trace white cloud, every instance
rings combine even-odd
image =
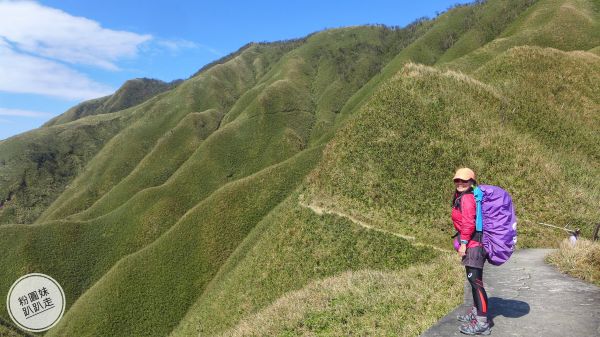
[[[151,35],[142,35],[134,33],[103,28],[99,23],[82,17],[76,17],[57,9],[50,8],[31,1],[0,1],[0,90],[5,92],[38,94],[72,100],[88,99],[108,95],[115,90],[93,80],[86,75],[69,66],[69,64],[88,65],[109,70],[118,70],[117,61],[122,59],[135,57],[142,44],[152,39]]]
[[[29,93],[38,94],[72,100],[87,99],[108,95],[115,90],[92,80],[85,75],[57,62],[34,56],[27,55],[15,52],[9,48],[5,42],[0,38],[0,91],[16,93]]]
[[[140,53],[147,55],[159,51],[167,51],[177,53],[184,49],[199,48],[222,57],[220,52],[210,47],[182,39],[168,39],[156,38],[149,34],[140,34],[103,28],[98,22],[82,17],[73,16],[61,10],[48,7],[33,1],[0,0],[0,91],[15,93],[26,93],[43,95],[72,100],[90,99],[110,94],[115,90],[94,80],[88,75],[82,72],[83,68],[75,68],[76,65],[85,65],[112,71],[120,70],[118,64],[122,59],[135,58]]]
[[[39,117],[44,118],[53,117],[54,115],[50,113],[46,112],[32,111],[28,110],[14,109],[4,108],[0,108],[0,116],[7,116],[30,117],[35,117],[33,118]],[[7,121],[9,121],[5,119],[1,120]]]
[[[186,40],[182,39],[159,39],[155,42],[158,46],[163,47],[171,51],[176,52],[180,51],[182,49],[190,49],[197,48],[200,46],[199,45],[191,41]]]
[[[158,38],[153,41],[153,45],[149,48],[154,48],[159,47],[156,49],[166,50],[171,52],[175,54],[185,49],[202,49],[216,56],[220,57],[224,55],[223,53],[209,46],[202,44],[183,39],[170,39]]]
[[[146,34],[142,35],[130,32],[112,30],[101,27],[99,23],[86,18],[73,16],[61,10],[43,6],[35,2],[27,1],[12,1],[0,1],[0,35],[22,52],[25,52],[74,64],[85,64],[112,70],[119,69],[115,62],[122,58],[135,57],[141,44],[152,39],[152,35]]]

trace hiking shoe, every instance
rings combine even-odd
[[[462,315],[457,315],[457,320],[461,322],[466,322],[466,323],[470,322],[474,319],[476,319],[476,307],[473,306],[468,312]]]
[[[488,323],[481,322],[476,319],[475,319],[470,322],[470,323],[463,325],[459,328],[460,332],[469,335],[489,335],[491,334],[491,330]]]

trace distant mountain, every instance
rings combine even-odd
[[[27,272],[46,272],[61,283],[67,295],[67,313],[45,336],[111,336],[386,335],[417,336],[462,301],[463,271],[451,247],[450,199],[454,169],[465,165],[476,170],[480,183],[499,185],[511,193],[518,212],[519,247],[555,247],[565,233],[534,225],[538,221],[578,226],[586,236],[600,217],[600,55],[600,2],[589,0],[490,0],[455,6],[431,20],[421,19],[406,27],[359,26],[321,31],[299,39],[269,43],[252,43],[209,65],[179,84],[152,96],[142,85],[74,108],[43,127],[0,142],[0,249],[0,296],[5,296],[12,282]],[[0,307],[1,319],[10,321],[4,307]]]
[[[126,81],[114,94],[100,98],[86,101],[70,109],[64,113],[49,120],[41,127],[46,127],[59,124],[67,123],[87,116],[114,112],[126,109],[139,104],[163,92],[170,90],[179,84],[184,80],[177,80],[167,83],[160,80],[145,78],[138,78]]]
[[[107,114],[137,105],[161,93],[176,87],[182,80],[167,83],[158,80],[142,78],[128,81],[112,95],[84,102],[53,118],[40,128],[0,141],[0,172],[2,179],[0,186],[0,223],[32,223],[64,189],[67,185],[106,142],[119,131],[125,119],[122,115],[109,115],[73,123],[67,127],[61,125],[90,116]]]

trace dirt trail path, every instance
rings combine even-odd
[[[341,211],[337,210],[326,209],[313,204],[306,204],[299,201],[299,205],[310,209],[314,212],[319,215],[326,214],[331,214],[349,219],[352,222],[367,229],[377,231],[402,238],[410,241],[415,246],[428,247],[445,253],[449,253],[453,251],[444,249],[428,244],[417,242],[415,237],[393,232],[383,229],[372,226],[364,221],[358,219],[352,216]]]

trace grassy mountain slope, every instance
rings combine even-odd
[[[83,169],[91,158],[118,132],[143,116],[143,112],[149,105],[144,106],[139,109],[123,109],[136,105],[178,85],[179,81],[168,83],[146,79],[137,79],[126,82],[115,94],[99,99],[85,102],[46,123],[43,128],[36,129],[0,142],[1,168],[0,193],[0,223],[33,223],[47,207],[63,192],[66,187]],[[65,127],[60,125],[89,115],[85,121]],[[194,139],[183,140],[181,136],[171,136],[175,141],[190,144]],[[207,70],[215,66],[214,64],[202,68]]]
[[[272,67],[259,87],[265,90],[249,100],[257,102],[247,106],[236,118],[221,126],[206,138],[179,167],[174,167],[174,175],[159,174],[166,161],[149,160],[141,162],[145,172],[154,172],[149,167],[156,167],[156,175],[148,174],[149,178],[167,179],[161,184],[138,184],[139,191],[120,189],[132,197],[117,208],[111,209],[112,204],[99,202],[91,208],[109,207],[102,216],[83,221],[75,217],[92,214],[79,214],[66,221],[39,221],[41,225],[21,228],[14,226],[5,227],[7,241],[3,245],[11,245],[22,253],[19,257],[9,256],[5,261],[6,282],[23,270],[44,270],[70,284],[66,288],[69,297],[75,299],[122,257],[138,250],[156,239],[190,209],[224,184],[240,179],[281,161],[304,149],[311,136],[311,126],[314,121],[312,101],[318,99],[318,91],[313,98],[310,88],[318,73],[303,58],[307,55],[291,55],[280,60],[278,66]],[[107,166],[116,170],[130,163],[120,163],[118,155],[106,149],[116,149],[114,143],[128,146],[125,141],[130,139],[127,128],[112,140],[88,166],[104,177],[112,179],[103,168]],[[382,44],[384,38],[396,35],[394,31],[380,27],[366,27],[364,36],[354,42],[375,53],[381,52],[372,45]],[[187,81],[167,95],[163,94],[133,109],[137,115],[147,107],[151,110],[165,100],[181,100],[180,95],[171,98],[189,85]],[[150,151],[149,157],[160,158],[177,155],[179,148],[171,147],[166,137]],[[286,84],[295,82],[299,84],[290,89],[299,97],[306,97],[301,106],[291,99],[279,105],[276,98],[291,87]],[[364,82],[372,75],[368,72],[355,72],[351,67],[343,73],[330,73],[330,77],[347,76],[347,80],[353,80],[353,76],[362,76]],[[124,183],[134,187],[136,173],[135,168]],[[76,195],[72,201],[65,202],[66,207],[73,207],[79,200]],[[54,264],[45,262],[50,255],[54,261],[67,261]],[[261,60],[252,63],[258,68],[265,65]],[[80,177],[74,184],[90,182]],[[199,75],[191,79],[192,84],[203,77]],[[380,62],[380,57],[371,56],[372,62]],[[333,58],[338,54],[332,52],[324,57]],[[143,114],[138,125],[147,120]],[[70,234],[65,233],[64,228],[72,228]],[[129,161],[136,158],[123,154]],[[137,129],[130,132],[142,135]],[[85,178],[95,178],[92,173]],[[95,195],[88,190],[85,195]],[[109,193],[119,190],[113,187]],[[332,41],[337,36],[328,36]],[[223,68],[226,64],[211,69]],[[110,156],[112,162],[105,163]],[[79,252],[72,257],[72,251]],[[342,35],[347,30],[339,30]],[[376,65],[371,71],[377,71]]]
[[[562,173],[557,165],[547,164],[563,158],[529,134],[519,132],[515,125],[503,119],[506,99],[496,88],[461,74],[413,65],[409,65],[390,82],[386,83],[357,117],[339,132],[327,148],[322,164],[311,175],[304,202],[332,210],[343,211],[376,227],[400,234],[415,236],[418,241],[446,247],[451,233],[446,218],[449,186],[443,168],[468,164],[486,173],[479,178],[486,182],[507,186],[520,207],[518,217],[564,219],[590,225],[597,216],[597,181],[591,186],[580,186],[575,176],[575,168],[567,166]],[[335,253],[320,255],[334,244],[328,241],[301,248],[309,236],[303,226],[314,221],[304,219],[299,209],[295,215],[273,222],[286,224],[279,240],[261,232],[257,243],[243,245],[228,270],[223,271],[192,308],[172,336],[184,336],[193,334],[210,335],[221,332],[242,317],[246,317],[236,329],[248,332],[265,331],[290,334],[323,332],[324,328],[343,329],[350,320],[339,322],[336,306],[319,313],[321,321],[308,314],[295,325],[280,316],[286,313],[257,313],[259,309],[269,312],[264,306],[290,291],[298,289],[309,280],[323,278],[312,276],[311,269],[334,258]],[[521,222],[522,247],[555,244],[558,238],[551,233]],[[320,259],[304,265],[297,260],[315,256],[310,249],[318,250]],[[572,206],[561,208],[560,203],[583,205],[567,213],[563,213]],[[600,75],[582,67],[581,73],[596,79]],[[264,320],[280,322],[277,328],[259,324]],[[382,334],[396,332],[403,328],[390,325]],[[319,231],[330,227],[322,220],[316,224]],[[569,185],[581,192],[561,195],[561,191],[569,191]],[[533,183],[514,185],[522,176]],[[310,298],[322,296],[328,290],[314,291]],[[295,255],[293,260],[281,255],[282,250]],[[285,208],[301,209],[295,201]],[[431,289],[435,284],[421,283],[423,289]],[[298,246],[294,245],[294,235],[301,235]],[[263,271],[262,277],[251,276],[257,270]],[[465,129],[483,131],[466,134]],[[433,129],[437,131],[436,137],[431,137]],[[267,252],[279,252],[276,257]],[[319,234],[320,239],[328,236]]]
[[[591,49],[600,45],[600,3],[596,0],[546,0],[535,2],[524,14],[511,23],[510,27],[501,34],[499,38],[479,49],[446,65],[451,69],[467,72],[473,71],[499,54],[514,46],[531,45],[555,48],[566,51]]]
[[[587,159],[592,163],[600,161],[600,134],[596,132],[600,121],[600,115],[598,115],[600,86],[596,79],[600,71],[600,57],[590,53],[577,51],[573,52],[565,52],[551,48],[527,47],[515,47],[500,55],[473,74],[478,78],[498,88],[507,98],[507,108],[503,116],[506,121],[510,121],[522,131],[532,134],[555,151],[566,152]]]
[[[190,112],[199,112],[211,109],[226,112],[240,95],[253,86],[262,74],[263,63],[268,64],[281,55],[290,46],[278,45],[277,47],[267,48],[264,53],[259,52],[260,46],[248,49],[225,65],[220,65],[209,69],[203,74],[186,81],[168,94],[160,95],[136,107],[136,113],[142,114],[140,119],[114,137],[88,165],[86,170],[71,185],[41,216],[36,222],[65,217],[83,210],[90,206],[117,183],[127,176],[152,149],[160,137],[168,133]],[[179,166],[175,166],[170,168],[172,174]]]
[[[55,275],[67,283],[65,291],[73,301],[96,280],[102,276],[115,262],[125,255],[132,253],[153,241],[184,214],[187,209],[178,208],[181,212],[175,217],[170,214],[161,214],[168,219],[165,223],[152,221],[149,215],[135,213],[135,209],[121,208],[121,214],[114,214],[113,221],[102,220],[90,222],[75,221],[71,222],[60,221],[46,222],[39,226],[7,226],[1,229],[6,232],[1,239],[6,239],[2,246],[12,246],[19,257],[13,259],[9,256],[2,260],[5,279],[8,285],[10,278],[27,270],[45,270],[48,274]],[[135,159],[134,153],[122,153],[123,163],[109,151],[104,158],[98,159],[112,144],[112,140],[91,162],[96,174],[110,178],[105,169],[112,168],[118,173],[127,163],[127,158]],[[143,115],[137,121],[149,128],[153,126],[159,130],[167,125],[162,124],[163,120],[154,120],[144,117],[148,115],[146,107],[168,106],[169,102],[163,102],[164,98],[157,97],[131,110],[138,115]],[[185,83],[175,90],[183,90],[183,96],[169,99],[177,101],[194,98],[201,95],[189,93],[191,84]],[[117,137],[122,137],[115,145],[122,151],[127,150],[126,145],[136,147],[128,142],[131,138],[121,132]],[[205,185],[202,191],[206,192],[210,188],[214,189],[228,179],[223,175],[211,185]],[[221,142],[228,137],[235,135],[235,128],[229,128],[230,131],[221,132],[222,137],[216,137],[216,142]],[[213,167],[211,162],[202,158],[195,164]],[[177,148],[172,148],[162,152],[176,157]],[[206,152],[225,150],[217,146],[207,150],[207,146],[202,148]],[[163,200],[162,205],[177,205],[177,196],[169,203]],[[129,134],[141,137],[145,135],[138,130],[132,130]],[[144,210],[152,212],[152,205],[137,205]],[[220,73],[235,74],[233,70],[222,69]],[[198,76],[193,79],[199,81],[212,75],[206,76]],[[241,62],[233,60],[233,68]],[[154,162],[154,166],[163,166],[161,162]],[[137,223],[129,223],[131,218],[135,218]],[[192,191],[194,186],[184,182]],[[103,167],[95,167],[93,163],[99,163]],[[219,77],[213,76],[212,81],[218,81]],[[57,263],[48,263],[49,256],[51,260]],[[212,171],[216,175],[222,171]],[[167,128],[164,133],[171,134]],[[151,197],[156,194],[146,193]],[[170,192],[178,192],[175,188]],[[277,46],[274,51],[281,49]],[[217,91],[219,87],[211,89]]]
[[[187,212],[185,216],[158,240],[136,253],[122,259],[76,302],[63,321],[48,336],[77,335],[81,336],[118,335],[166,335],[185,312],[186,308],[218,269],[221,263],[262,217],[284,197],[320,156],[320,148],[305,151],[285,162],[272,166],[253,175],[227,184]],[[131,321],[142,317],[138,324],[130,324]],[[114,318],[109,321],[100,319],[109,315]],[[245,207],[230,208],[231,204]]]
[[[288,292],[302,288],[311,280],[333,276],[343,271],[369,269],[402,270],[411,265],[424,262],[431,263],[441,253],[429,247],[415,247],[406,239],[364,228],[346,218],[334,215],[320,215],[300,203],[300,192],[296,192],[258,224],[227,261],[171,336],[214,335],[234,326],[237,321],[260,310]],[[436,302],[441,313],[457,303],[457,297],[449,296],[445,305]],[[460,282],[455,277],[452,282]]]
[[[586,235],[600,215],[599,150],[600,57],[594,54],[598,10],[597,1],[489,1],[451,9],[434,20],[422,20],[402,30],[375,26],[354,27],[323,31],[303,39],[271,44],[252,44],[167,91],[127,110],[87,117],[46,129],[55,130],[111,118],[126,120],[64,192],[49,206],[33,225],[0,225],[0,245],[7,252],[0,257],[0,293],[22,274],[35,271],[49,274],[62,283],[69,299],[66,316],[48,336],[199,335],[284,335],[368,333],[417,335],[462,300],[462,274],[456,257],[448,251],[451,225],[448,213],[452,184],[447,180],[457,166],[472,166],[479,174],[479,182],[503,186],[513,195],[519,220],[520,247],[557,245],[561,234],[532,225],[524,220],[577,224]],[[584,25],[574,24],[564,12],[573,10],[590,18]],[[567,42],[572,33],[585,36],[576,42]],[[405,292],[398,292],[398,284],[412,286]],[[426,319],[413,313],[428,309]],[[564,25],[564,29],[556,30],[547,23]],[[401,301],[389,295],[406,296]]]
[[[258,128],[267,128],[261,116],[278,113],[290,115],[298,119],[286,128],[272,127],[259,133],[267,135],[261,141],[269,141],[270,137],[282,137],[292,152],[306,147],[312,137],[320,132],[320,118],[334,118],[336,105],[330,102],[320,103],[321,97],[349,95],[353,88],[351,84],[335,86],[336,77],[345,76],[350,80],[358,81],[368,79],[370,73],[353,73],[353,69],[341,72],[319,73],[319,68],[307,62],[309,58],[318,59],[322,62],[331,64],[344,51],[337,51],[332,55],[333,48],[324,49],[321,34],[316,34],[302,46],[285,55],[264,77],[256,86],[241,97],[224,117],[220,124],[225,133],[237,133],[235,144],[231,142],[229,136],[220,136],[210,141],[226,142],[231,151],[219,159],[219,165],[224,165],[228,181],[244,175],[238,170],[253,170],[250,164],[254,159],[243,160],[243,156],[257,156],[253,153],[245,153],[243,148],[248,147],[247,139],[254,136]],[[87,210],[72,217],[76,219],[87,219],[107,213],[119,205],[123,210],[128,207],[122,204],[126,199],[142,189],[129,183],[136,173],[141,175],[138,180],[148,181],[153,179],[153,170],[139,164],[136,170]],[[348,64],[363,62],[370,63],[379,62],[382,56],[373,48],[386,42],[371,38],[380,34],[380,29],[375,27],[363,30],[355,30],[364,35],[351,42],[353,46],[368,40],[377,41],[371,44],[358,45],[365,59],[348,60]],[[165,171],[164,158],[175,154],[180,155],[181,151],[173,151],[173,147],[164,147],[164,151],[155,150],[157,154],[144,157],[144,162],[155,166],[157,171]],[[187,166],[179,174],[186,175],[188,180],[180,179],[173,183],[182,185],[179,193],[197,194],[196,190],[186,182],[201,173],[195,166]],[[283,148],[273,147],[271,151],[260,154],[259,160],[277,161],[287,156]],[[324,93],[314,87],[317,82],[334,83],[334,88]],[[275,144],[260,143],[256,140],[249,140],[254,143],[254,148],[267,148]],[[199,149],[190,159],[195,158],[200,159],[207,154]],[[207,145],[205,149],[223,151],[223,146]],[[316,110],[317,121],[313,121],[312,112]],[[313,54],[330,52],[329,56]],[[245,163],[246,168],[237,168],[241,163]],[[208,170],[206,174],[213,175],[217,172]],[[328,36],[329,42],[338,37]],[[157,180],[152,187],[165,180]],[[382,35],[389,39],[394,34]],[[368,55],[369,50],[373,50],[374,55]],[[274,120],[284,117],[274,115]],[[161,177],[168,177],[168,173],[163,173]],[[160,162],[154,159],[158,157],[163,158]],[[376,71],[376,63],[371,71]],[[188,160],[189,165],[195,160]],[[146,184],[139,187],[150,187]],[[187,159],[184,154],[181,159]],[[189,192],[180,192],[191,189]]]
[[[307,65],[305,58],[322,49],[312,47],[307,51],[300,47],[284,57],[265,77],[265,84],[258,84],[264,89],[255,99],[255,103],[247,105],[243,111],[231,121],[226,123],[203,143],[185,163],[166,183],[151,190],[145,190],[137,194],[121,207],[99,218],[93,220],[94,223],[129,223],[128,228],[138,228],[138,235],[122,241],[130,244],[134,240],[139,240],[140,234],[146,238],[148,229],[160,233],[154,229],[159,223],[162,228],[167,228],[187,210],[211,194],[222,183],[239,179],[266,166],[279,162],[304,149],[311,136],[312,125],[315,119],[312,113],[314,109],[312,101],[318,101],[320,92],[311,92],[310,88],[318,73],[315,69]],[[376,27],[369,27],[363,30],[364,36],[354,41],[360,47],[371,51],[373,43],[382,43],[372,37],[384,37],[395,32]],[[354,75],[351,67],[348,72],[334,73],[329,76],[347,76],[350,80],[354,76],[361,76],[365,79],[369,78],[368,74],[359,73]],[[203,184],[195,185],[188,182],[197,181],[198,177],[204,178]],[[328,32],[326,38],[332,41],[337,38]],[[307,45],[311,45],[311,39],[319,38],[318,34],[307,41]],[[346,34],[347,30],[339,30],[337,34]],[[322,58],[337,56],[333,53]],[[376,41],[369,44],[362,41]],[[114,283],[123,282],[122,278]],[[336,50],[335,44],[330,49]],[[291,82],[297,85],[290,87]],[[104,256],[109,255],[103,250]]]
[[[139,241],[139,234],[146,238],[148,229],[160,233],[196,203],[209,195],[221,183],[241,178],[263,167],[276,163],[305,148],[311,136],[312,125],[315,119],[311,111],[331,111],[331,106],[319,101],[321,91],[312,89],[315,83],[324,78],[327,83],[344,79],[350,81],[356,78],[365,80],[371,77],[368,72],[355,72],[351,66],[341,72],[319,73],[317,67],[309,66],[305,59],[319,57],[322,62],[330,64],[337,55],[328,50],[338,47],[331,44],[342,35],[357,32],[363,35],[350,39],[353,49],[364,49],[367,56],[369,51],[379,52],[373,45],[396,35],[393,31],[378,27],[342,30],[313,35],[306,43],[306,48],[302,46],[284,56],[281,60],[265,77],[265,82],[257,85],[263,89],[256,97],[240,98],[251,102],[237,116],[234,109],[226,116],[233,116],[204,142],[175,174],[164,184],[155,188],[141,191],[119,208],[98,218],[93,219],[91,223],[129,223],[128,228],[138,228],[138,235],[131,235],[128,240],[120,239],[131,246],[132,241]],[[357,57],[353,62],[367,62],[380,59],[375,55],[365,60]],[[340,95],[351,90],[352,86],[337,86]],[[198,185],[189,182],[203,178],[203,183]],[[162,230],[154,229],[159,223]],[[376,65],[370,71],[376,71]],[[257,134],[265,137],[256,138]]]
[[[15,223],[32,223],[58,196],[65,188],[83,169],[85,165],[102,147],[106,142],[131,122],[129,116],[109,114],[63,125],[37,129],[0,141],[0,224]]]
[[[559,223],[578,223],[587,234],[591,234],[591,225],[598,217],[598,160],[584,155],[559,151],[561,130],[546,129],[539,136],[530,130],[524,130],[522,124],[534,128],[557,124],[543,119],[531,120],[533,114],[540,115],[539,111],[531,109],[531,101],[512,100],[495,87],[458,73],[450,72],[444,73],[412,64],[404,68],[403,76],[398,75],[395,88],[389,86],[373,99],[372,107],[342,131],[326,152],[322,166],[314,171],[311,202],[327,208],[340,209],[351,214],[366,214],[377,220],[382,228],[417,237],[437,245],[446,245],[449,226],[446,219],[448,196],[444,191],[451,190],[443,167],[470,166],[480,173],[480,182],[506,187],[520,207],[517,216],[524,220],[555,221]],[[523,222],[521,247],[556,245],[558,238]],[[548,57],[548,50],[522,47],[498,58],[518,65],[513,58],[522,53],[529,56],[527,65],[539,60],[530,54],[538,52],[538,58]],[[595,142],[598,121],[585,125],[571,116],[577,125],[582,143]],[[592,80],[600,77],[597,67],[592,73],[579,62],[580,75]],[[512,88],[517,92],[522,92],[533,84],[525,81],[521,86]],[[491,63],[487,69],[491,72],[501,69],[501,64]],[[555,71],[553,80],[558,84],[563,74]],[[562,57],[569,59],[571,55],[563,53]],[[580,96],[578,102],[587,98]]]
[[[223,333],[222,336],[297,336],[318,334],[335,336],[360,335],[387,335],[392,333],[402,336],[415,336],[436,322],[438,316],[457,305],[456,298],[460,298],[459,290],[462,280],[455,276],[462,271],[453,256],[442,256],[440,262],[434,261],[425,265],[417,264],[410,267],[405,270],[395,271],[363,269],[356,271],[349,270],[331,277],[313,280],[301,289],[284,294],[271,304],[255,314],[246,317],[231,329]],[[429,279],[436,279],[436,283],[430,284]]]
[[[174,88],[181,81],[175,81],[168,83],[159,80],[144,78],[129,80],[122,85],[114,94],[100,98],[86,101],[53,118],[44,124],[43,127],[66,123],[87,116],[92,115],[109,113],[119,111],[139,104],[163,92]]]
[[[0,327],[0,337],[21,337],[22,335],[15,331],[7,327],[1,326]]]
[[[181,166],[200,145],[202,141],[211,135],[219,126],[223,113],[214,109],[210,109],[202,112],[193,112],[188,114],[172,129],[162,137],[148,155],[144,157],[132,172],[98,200],[89,208],[73,217],[79,219],[87,219],[102,215],[122,205],[137,192],[146,188],[159,185],[167,180],[174,170]]]
[[[423,262],[430,262],[441,253],[429,247],[415,247],[406,239],[364,228],[343,217],[332,215],[319,215],[300,203],[298,190],[258,224],[231,256],[188,312],[171,336],[210,335],[222,332],[244,317],[255,313],[287,292],[303,288],[310,280],[333,276],[343,271],[367,269],[402,270],[411,265]],[[449,296],[447,305],[439,305],[440,314],[457,303],[457,297]]]
[[[506,186],[519,206],[521,246],[555,246],[561,238],[554,233],[524,220],[541,220],[577,224],[589,236],[592,222],[598,218],[598,161],[585,156],[554,150],[581,143],[581,147],[593,152],[599,124],[595,102],[599,96],[596,90],[599,76],[595,61],[589,54],[567,53],[534,47],[514,49],[500,55],[479,72],[482,81],[454,72],[445,72],[410,64],[370,99],[363,111],[349,122],[328,145],[320,165],[310,176],[305,194],[299,201],[357,218],[376,228],[415,237],[417,241],[448,248],[449,229],[447,207],[451,185],[447,183],[449,167],[469,165],[478,170],[482,182]],[[312,277],[310,270],[328,259],[311,262],[306,269],[266,252],[299,251],[303,259],[312,255],[289,241],[289,237],[311,221],[301,219],[296,227],[293,220],[277,221],[286,224],[286,241],[272,243],[273,249],[257,248],[275,241],[262,232],[249,237],[251,241],[242,246],[190,310],[172,336],[211,335],[232,329],[224,335],[272,334],[293,335],[347,331],[350,319],[361,319],[362,315],[344,311],[333,304],[339,297],[330,295],[329,290],[311,288],[311,295],[301,295],[307,301],[324,297],[330,301],[317,309],[303,309],[301,304],[288,308],[285,303],[298,293],[287,293],[308,286],[308,280],[322,277]],[[565,144],[561,143],[561,130],[548,129],[554,120],[532,119],[549,105],[536,106],[539,101],[526,105],[530,88],[535,88],[535,97],[547,97],[560,88],[564,95],[552,101],[553,109],[547,113],[559,118],[565,105],[573,113],[579,110],[582,101],[588,106],[578,115],[573,115],[567,131],[577,129],[576,138]],[[528,74],[510,89],[503,85],[503,77],[489,73]],[[372,319],[369,331],[375,331],[388,317]],[[403,327],[389,326],[381,334],[397,334]],[[258,278],[250,271],[266,270],[268,275]],[[291,277],[282,277],[296,268],[300,270]],[[422,289],[428,289],[433,285],[423,282]],[[409,333],[414,336],[423,331],[418,329]],[[505,71],[507,63],[516,68]],[[563,83],[570,75],[574,80]],[[544,80],[547,86],[536,86]],[[306,234],[299,241],[306,243]],[[328,228],[322,221],[318,226]]]
[[[493,1],[477,2],[469,6],[459,5],[442,14],[433,21],[418,21],[407,29],[422,30],[426,31],[418,39],[403,49],[375,76],[349,99],[341,111],[341,115],[345,117],[353,115],[379,85],[401,70],[406,63],[411,62],[433,65],[442,60],[451,60],[462,56],[485,45],[503,31],[511,22],[511,18],[516,17],[531,5],[533,1],[523,0],[510,0],[508,1]],[[346,118],[339,118],[340,122],[344,122]]]

